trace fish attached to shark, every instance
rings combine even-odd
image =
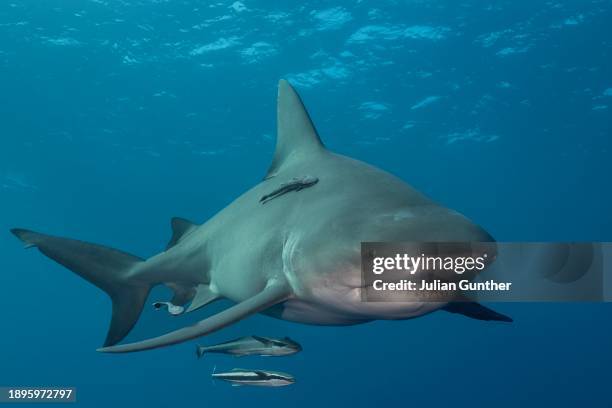
[[[399,179],[370,165],[332,152],[324,146],[299,96],[287,81],[280,80],[278,90],[277,113],[277,143],[271,166],[263,180],[201,226],[181,218],[172,219],[173,234],[166,250],[146,260],[105,246],[18,229],[11,230],[28,247],[36,247],[41,252],[105,291],[112,299],[112,317],[102,352],[132,352],[168,346],[207,335],[259,312],[281,319],[313,325],[352,325],[380,319],[410,319],[442,309],[483,320],[511,320],[477,303],[457,303],[452,300],[433,302],[420,300],[396,302],[362,302],[361,242],[495,242],[486,231],[457,212],[440,206]],[[169,304],[188,307],[185,312],[191,312],[221,298],[231,300],[236,304],[193,325],[153,338],[129,344],[117,344],[130,332],[140,315],[151,288],[163,283],[175,292]]]

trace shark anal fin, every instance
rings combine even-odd
[[[171,221],[171,226],[173,234],[168,244],[167,245],[166,250],[174,246],[185,236],[197,228],[197,224],[185,219],[178,217],[174,217]]]
[[[290,294],[290,289],[283,283],[272,283],[256,295],[233,306],[219,313],[209,317],[199,322],[192,326],[180,329],[158,337],[134,343],[101,348],[97,350],[101,352],[119,353],[140,351],[162,347],[179,343],[209,334],[239,321],[244,318],[264,310],[287,299]]]
[[[194,297],[191,302],[190,306],[187,308],[186,312],[191,312],[196,310],[220,298],[220,297],[216,292],[212,291],[208,285],[201,284],[196,288],[196,293]]]

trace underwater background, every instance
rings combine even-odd
[[[568,406],[612,407],[610,388],[612,357],[612,304],[498,304],[496,309],[515,318],[512,324],[484,322],[440,312],[409,321],[381,321],[353,327],[315,327],[255,316],[205,338],[172,347],[127,355],[105,355],[94,350],[103,343],[110,317],[110,301],[103,292],[34,251],[24,251],[8,228],[19,227],[105,244],[146,258],[162,250],[170,237],[169,219],[176,215],[202,223],[262,178],[271,160],[275,140],[276,82],[288,78],[300,93],[326,145],[333,150],[368,162],[395,174],[435,200],[468,216],[501,241],[612,240],[612,112],[612,0],[499,0],[327,1],[7,0],[0,3],[0,379],[0,386],[76,386],[80,406],[212,407],[233,406],[444,406]],[[212,354],[197,361],[194,344],[210,344],[250,334],[291,337],[303,344],[304,352],[285,358],[230,357]],[[209,379],[214,368],[218,371],[239,367],[287,371],[297,377],[297,384],[279,389],[237,388]],[[127,342],[164,333],[228,306],[224,301],[192,316],[173,318],[148,306]],[[162,287],[153,291],[148,303],[170,297]]]

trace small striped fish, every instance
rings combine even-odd
[[[217,373],[213,373],[211,377],[230,382],[234,386],[248,385],[266,387],[277,387],[289,385],[295,383],[295,378],[289,374],[275,371],[245,369],[235,368],[228,372]]]

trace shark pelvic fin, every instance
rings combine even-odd
[[[285,163],[290,159],[298,159],[312,153],[324,151],[324,147],[306,109],[303,104],[299,96],[292,86],[285,80],[280,80],[278,87],[277,116],[277,137],[276,148],[273,161],[265,178],[273,177]]]
[[[171,219],[172,237],[167,245],[166,250],[167,250],[174,246],[184,237],[190,233],[197,228],[197,224],[185,219],[179,217],[175,217]]]
[[[186,312],[194,311],[222,297],[212,290],[208,285],[201,284],[196,288],[196,293],[190,305],[187,309]]]
[[[101,352],[119,353],[140,351],[162,347],[179,343],[209,334],[239,321],[244,318],[264,310],[287,299],[291,293],[286,284],[277,282],[271,282],[266,288],[256,295],[233,306],[219,313],[202,320],[194,325],[177,330],[158,337],[134,343],[101,348],[97,350]]]

